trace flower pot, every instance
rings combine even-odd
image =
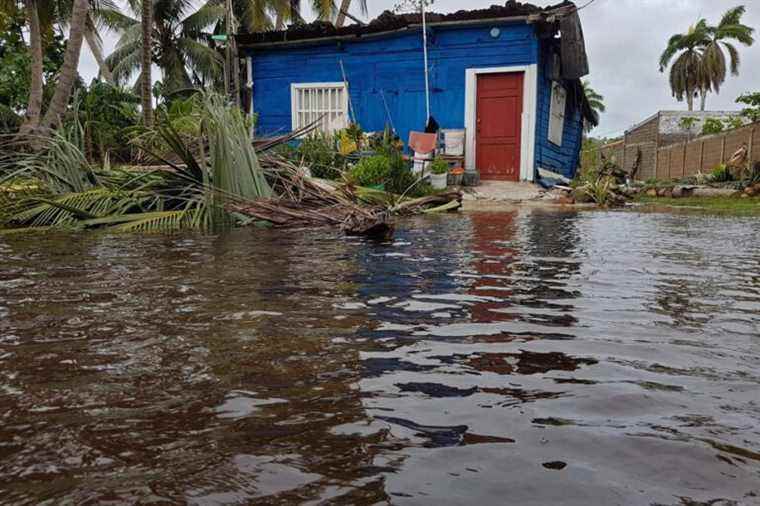
[[[432,187],[437,190],[442,190],[447,188],[447,183],[448,173],[443,173],[441,174],[430,174],[430,182]]]

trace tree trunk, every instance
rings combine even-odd
[[[303,19],[300,14],[300,4],[301,4],[300,0],[290,0],[290,8],[291,22],[294,24],[299,24],[303,23]]]
[[[701,99],[700,106],[700,111],[705,111],[706,106],[707,90],[702,90],[701,92],[700,101]]]
[[[342,0],[341,4],[336,21],[336,27],[339,28],[343,27],[345,23],[346,17],[345,13],[348,12],[351,4],[351,0]]]
[[[39,125],[43,102],[43,56],[39,17],[35,0],[27,0],[25,7],[26,9],[27,21],[29,24],[29,33],[31,60],[31,76],[29,97],[25,120],[20,130],[20,134],[28,134],[35,130]]]
[[[690,111],[690,112],[694,110],[694,94],[693,90],[688,90],[686,95],[688,107],[688,111]]]
[[[100,75],[104,80],[112,84],[114,83],[113,75],[104,58],[102,50],[102,44],[97,34],[95,24],[92,19],[91,15],[88,15],[87,24],[85,31],[85,39],[99,67]]]
[[[151,127],[153,123],[152,94],[152,78],[151,74],[152,58],[153,13],[153,4],[152,0],[142,0],[141,24],[142,28],[142,37],[141,60],[142,73],[140,79],[141,99],[143,114],[143,124],[147,127]]]
[[[60,122],[61,116],[65,113],[77,74],[84,34],[85,24],[90,6],[88,0],[74,0],[71,16],[69,34],[62,66],[60,70],[54,94],[42,124],[43,128],[51,128]]]

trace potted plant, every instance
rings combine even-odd
[[[444,159],[437,158],[430,164],[430,182],[432,187],[437,190],[441,190],[446,189],[448,176],[449,164]]]

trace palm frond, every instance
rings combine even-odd
[[[224,19],[225,15],[225,7],[220,0],[210,0],[203,5],[196,11],[187,17],[180,23],[181,27],[181,31],[183,36],[197,37],[203,30]]]
[[[182,38],[177,41],[179,51],[185,55],[188,65],[190,65],[196,73],[207,79],[212,80],[218,78],[221,74],[223,70],[224,62],[218,52],[204,44],[195,41],[189,38]]]
[[[99,187],[87,191],[67,194],[52,199],[36,198],[29,199],[28,208],[11,217],[10,221],[15,224],[36,227],[44,227],[81,226],[83,221],[91,220],[111,214],[121,214],[133,209],[144,209],[150,207],[155,200],[155,195],[149,192],[133,192]]]
[[[721,43],[725,46],[729,54],[730,70],[732,75],[737,76],[739,75],[739,69],[741,61],[740,53],[737,48],[733,45],[726,42]]]
[[[117,48],[106,60],[107,65],[112,69],[112,73],[114,77],[115,82],[123,85],[127,83],[135,73],[141,69],[141,50],[142,44],[138,41]]]
[[[96,22],[101,24],[107,28],[116,32],[121,33],[136,25],[139,27],[140,21],[123,13],[117,9],[100,9],[102,10],[92,12]]]

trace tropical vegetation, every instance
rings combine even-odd
[[[166,153],[154,153],[155,157],[165,163],[165,168],[137,172],[123,169],[111,169],[108,164],[97,166],[90,163],[84,153],[85,128],[78,119],[74,119],[42,141],[40,149],[31,152],[14,149],[17,140],[7,139],[0,152],[0,185],[16,184],[0,193],[3,227],[16,231],[41,230],[52,228],[106,228],[122,231],[172,231],[184,229],[213,230],[230,225],[242,219],[228,210],[228,205],[271,196],[272,190],[263,173],[256,153],[249,140],[247,123],[239,109],[226,103],[224,98],[214,93],[199,98],[202,112],[200,143],[207,143],[208,151],[193,153],[187,140],[174,129],[170,122],[159,122],[156,131],[164,140],[171,153],[182,161],[178,164],[166,158]]]
[[[582,86],[585,97],[594,116],[595,122],[584,120],[584,131],[588,134],[595,126],[599,124],[601,114],[606,111],[606,107],[604,103],[604,97],[592,88],[589,81],[583,79]]]
[[[694,110],[694,101],[699,96],[701,110],[705,109],[707,95],[711,92],[718,93],[726,79],[728,70],[734,75],[738,75],[740,64],[740,54],[735,44],[737,42],[745,46],[752,46],[754,29],[742,23],[742,18],[746,10],[744,6],[739,6],[726,11],[717,26],[710,25],[704,17],[689,28],[686,33],[672,35],[660,58],[659,65],[661,73],[670,66],[669,83],[674,97],[679,101],[686,100],[689,111]]]

